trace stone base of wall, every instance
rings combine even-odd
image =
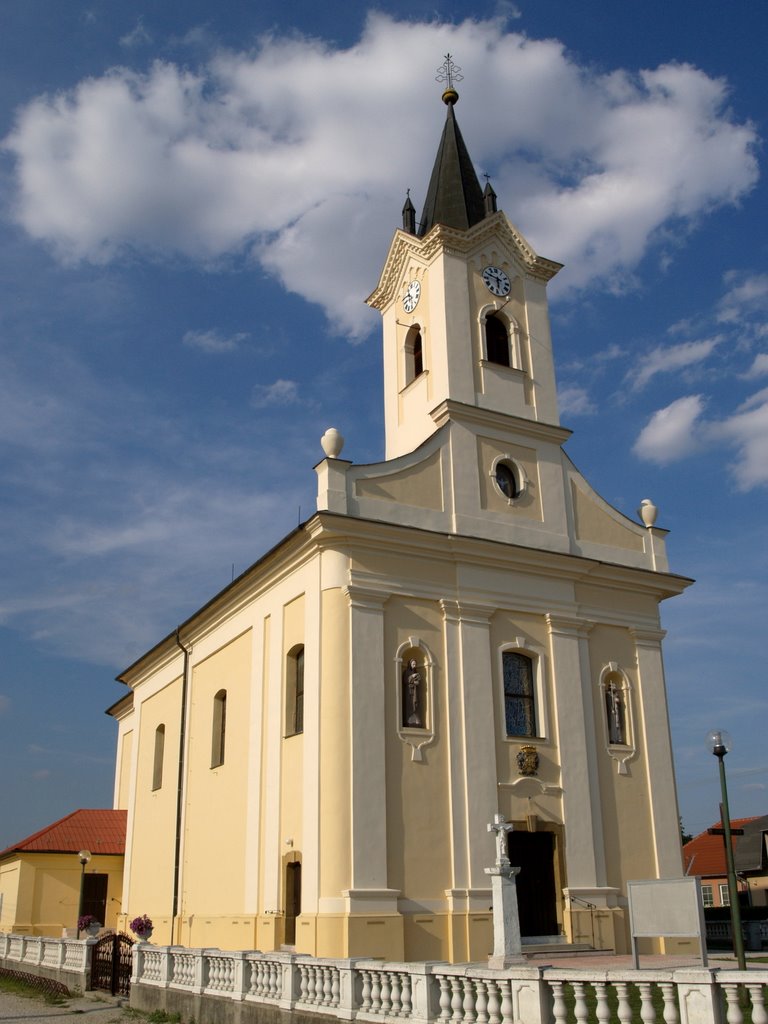
[[[200,1024],[316,1024],[324,1020],[338,1024],[338,1018],[315,1013],[305,1014],[299,1010],[287,1011],[274,1006],[222,997],[192,993],[151,985],[143,985],[132,982],[129,1003],[131,1008],[146,1013],[162,1010],[169,1014],[178,1014],[183,1022],[194,1021]]]

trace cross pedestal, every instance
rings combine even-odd
[[[501,815],[495,814],[493,823],[488,825],[488,832],[496,832],[497,856],[495,867],[485,869],[485,873],[491,876],[494,936],[494,946],[493,953],[488,959],[488,966],[493,969],[502,969],[525,962],[522,949],[516,889],[516,876],[521,868],[511,866],[506,849],[507,835],[513,828]]]

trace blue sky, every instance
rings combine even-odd
[[[768,483],[768,206],[762,168],[766,130],[766,4],[646,0],[606,4],[537,0],[493,4],[394,2],[378,6],[222,2],[7,0],[0,4],[0,490],[0,771],[0,848],[80,806],[110,806],[115,728],[103,710],[125,692],[113,677],[313,510],[320,434],[332,424],[346,436],[345,458],[374,462],[384,453],[379,324],[362,302],[375,285],[408,187],[420,209],[444,116],[435,70],[449,50],[464,72],[457,117],[479,172],[491,174],[501,207],[542,255],[567,264],[550,289],[563,423],[575,430],[566,451],[605,498],[630,515],[647,496],[658,504],[674,571],[697,578],[696,586],[664,607],[665,653],[681,809],[687,829],[698,832],[718,816],[717,764],[702,742],[710,727],[728,728],[736,745],[727,759],[733,816],[768,812],[768,756],[765,751],[766,490]]]

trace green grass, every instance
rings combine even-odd
[[[17,977],[8,977],[0,975],[0,991],[14,995],[37,1000],[50,1005],[65,1005],[69,997],[57,992],[46,991],[36,984],[37,978],[29,982],[22,980]]]

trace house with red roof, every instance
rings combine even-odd
[[[700,877],[701,882],[702,900],[704,907],[720,907],[729,905],[726,858],[723,834],[712,834],[712,829],[722,830],[722,822],[717,822],[711,828],[699,834],[683,846],[684,869],[687,875]],[[756,905],[765,903],[767,878],[766,873],[764,836],[768,821],[765,817],[731,819],[731,829],[742,830],[744,834],[732,836],[737,883],[740,893],[748,893],[747,903]]]
[[[107,928],[114,928],[121,906],[126,826],[126,810],[79,809],[0,852],[0,931],[55,937],[75,933],[82,899],[82,914],[91,914]]]

